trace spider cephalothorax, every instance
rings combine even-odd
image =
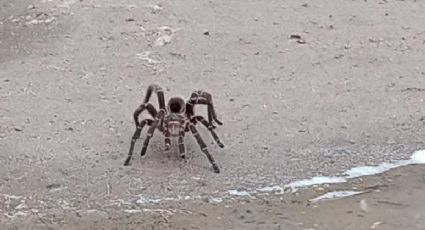
[[[160,130],[165,137],[165,144],[167,151],[171,145],[171,137],[178,137],[179,152],[181,157],[185,159],[185,152],[184,139],[185,133],[190,131],[194,136],[196,140],[212,165],[215,173],[220,173],[219,168],[210,154],[205,143],[199,134],[195,126],[199,121],[208,129],[219,146],[224,147],[214,130],[215,127],[213,121],[222,126],[222,122],[217,119],[212,100],[212,96],[208,93],[204,91],[194,91],[186,103],[182,98],[176,97],[171,98],[168,102],[167,107],[165,107],[164,94],[162,88],[156,85],[149,85],[145,98],[144,103],[139,106],[134,113],[134,121],[136,126],[136,130],[132,138],[129,153],[124,165],[129,165],[132,157],[135,142],[140,136],[142,130],[145,125],[150,125],[149,129],[141,151],[141,156],[145,155],[149,142],[156,129]],[[208,122],[204,117],[194,114],[194,105],[201,104],[207,105],[208,111]],[[153,105],[148,102],[153,92],[157,94],[160,109],[157,111]],[[146,109],[154,119],[144,119],[140,122],[138,116]]]

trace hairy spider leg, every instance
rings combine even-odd
[[[140,123],[137,127],[135,132],[133,135],[131,142],[131,144],[127,159],[125,161],[124,166],[126,166],[130,165],[130,162],[133,154],[134,148],[135,143],[136,141],[140,136],[142,130],[146,124],[150,126],[152,125],[154,121],[149,119],[145,119],[140,122]]]
[[[217,122],[220,125],[222,125],[222,122],[218,120],[215,119],[212,111],[214,111],[213,106],[204,98],[199,98],[189,101],[187,104],[187,113],[189,117],[192,117],[194,114],[194,105],[198,104],[202,104],[207,105],[208,109],[208,121],[210,125],[214,128],[217,127],[213,124],[213,120]]]
[[[168,129],[168,127],[166,124],[164,127],[165,144],[165,150],[167,151],[169,150],[171,145],[171,141],[170,137],[171,135]]]
[[[217,117],[213,104],[213,100],[211,94],[207,92],[203,91],[198,91],[198,94],[202,97],[206,98],[209,103],[209,106],[211,111],[211,115],[214,120],[215,121],[220,125],[224,124],[223,123],[217,119]]]
[[[155,84],[153,84],[149,86],[144,100],[144,103],[147,103],[149,100],[153,92],[155,92],[156,93],[158,98],[158,102],[160,110],[166,110],[165,105],[164,93],[163,89],[159,86]]]
[[[157,115],[157,111],[152,104],[148,103],[143,103],[145,104],[140,105],[135,111],[133,115],[134,121],[137,128],[139,126],[139,122],[138,118],[141,113],[146,109],[153,118],[155,118]]]
[[[147,148],[149,144],[150,140],[154,133],[156,129],[157,127],[158,129],[158,124],[163,121],[165,111],[163,110],[162,110],[158,112],[157,118],[150,127],[148,131],[142,147],[141,154],[141,156],[144,156],[146,153]]]
[[[210,93],[200,90],[197,92],[201,97],[206,98],[209,103],[209,108],[211,111],[211,115],[215,122],[220,125],[223,125],[223,123],[217,119],[217,114],[215,112],[214,106],[212,101],[212,97]]]
[[[185,151],[185,146],[184,141],[185,131],[183,126],[180,131],[178,139],[179,151],[180,157],[184,159],[186,158]]]
[[[186,107],[187,114],[189,118],[194,115],[194,105],[199,104],[203,104],[207,105],[208,111],[208,120],[212,127],[215,128],[215,127],[212,121],[214,120],[217,124],[222,125],[223,123],[217,119],[217,116],[213,105],[212,98],[211,94],[208,93],[204,91],[196,91],[191,94],[191,96]]]
[[[202,152],[204,152],[208,159],[210,163],[211,163],[215,173],[219,173],[220,171],[220,170],[216,163],[214,159],[208,151],[208,149],[205,143],[202,139],[197,130],[193,124],[190,124],[190,129],[196,140],[201,148]]]
[[[210,132],[214,139],[218,145],[219,147],[223,148],[224,146],[224,144],[223,144],[218,136],[211,125],[206,121],[204,117],[200,116],[196,116],[191,119],[192,121],[195,120],[201,122]],[[193,123],[195,123],[194,121]]]

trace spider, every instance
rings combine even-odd
[[[141,152],[141,156],[145,155],[149,142],[157,128],[165,137],[165,149],[169,151],[171,144],[171,137],[178,137],[179,154],[181,158],[185,159],[185,148],[184,141],[185,133],[190,131],[194,136],[202,151],[207,157],[212,166],[215,173],[219,173],[220,170],[214,159],[209,152],[207,146],[198,132],[195,126],[199,122],[205,126],[209,131],[219,147],[223,148],[224,146],[214,130],[217,127],[212,123],[214,122],[222,126],[222,122],[218,120],[214,108],[211,94],[202,90],[194,91],[186,103],[181,97],[173,97],[168,101],[167,108],[165,105],[164,96],[164,92],[162,88],[154,83],[148,87],[144,102],[134,111],[134,121],[136,126],[136,130],[132,137],[129,152],[124,164],[126,166],[130,165],[135,143],[140,136],[141,132],[145,125],[150,126],[143,144]],[[202,116],[194,115],[194,105],[199,104],[207,105],[208,117],[208,121]],[[149,102],[152,93],[156,93],[158,99],[159,111]],[[154,119],[144,119],[140,121],[138,117],[145,109]]]

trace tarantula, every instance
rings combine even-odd
[[[159,85],[152,84],[148,88],[144,101],[134,112],[134,121],[136,126],[136,130],[132,137],[129,152],[124,164],[125,166],[130,165],[135,143],[140,136],[142,130],[145,125],[150,126],[143,144],[141,152],[141,156],[145,155],[149,142],[157,128],[165,137],[165,144],[166,150],[169,150],[171,143],[170,137],[178,137],[179,154],[181,158],[185,159],[185,150],[184,139],[185,133],[190,131],[194,136],[202,151],[207,157],[213,168],[215,173],[219,173],[220,170],[214,159],[209,152],[207,146],[196,129],[195,125],[199,122],[203,124],[210,132],[212,136],[220,148],[225,147],[214,130],[217,127],[212,123],[215,122],[222,126],[222,122],[218,120],[214,108],[211,95],[207,92],[199,90],[192,93],[187,103],[181,97],[173,97],[168,102],[167,107],[165,107],[164,94],[163,90]],[[207,105],[208,117],[208,121],[202,116],[194,115],[194,105],[199,104]],[[157,93],[159,108],[158,112],[153,105],[148,102],[153,92]],[[140,122],[138,117],[145,109],[154,119],[144,119]]]

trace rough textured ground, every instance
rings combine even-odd
[[[0,194],[22,197],[26,202],[26,209],[70,208],[79,210],[99,209],[118,203],[134,203],[141,198],[218,195],[229,189],[250,188],[272,184],[283,184],[292,180],[317,175],[335,174],[355,165],[364,165],[408,157],[414,150],[423,148],[425,132],[425,68],[423,64],[425,33],[423,27],[425,3],[418,1],[273,1],[183,1],[91,0],[30,0],[12,1],[0,0]],[[226,145],[225,149],[217,148],[206,131],[201,132],[222,170],[221,174],[214,174],[207,160],[191,137],[187,138],[190,161],[185,163],[177,159],[175,150],[165,154],[161,135],[156,135],[144,159],[136,155],[131,168],[123,166],[134,127],[131,114],[142,101],[147,85],[157,83],[167,89],[166,96],[180,95],[186,97],[195,89],[205,89],[213,94],[219,117],[225,124],[216,129]],[[299,35],[302,39],[291,39],[289,35]],[[206,108],[198,108],[201,114]]]
[[[5,217],[0,217],[0,221],[7,221],[2,225],[2,229],[128,229],[252,229],[295,230],[364,230],[368,229],[395,230],[401,229],[418,230],[424,229],[425,223],[425,166],[408,166],[384,173],[384,174],[351,180],[347,183],[328,186],[315,187],[295,193],[275,196],[263,195],[227,200],[221,203],[216,203],[211,200],[201,200],[177,202],[167,202],[130,209],[108,208],[100,210],[48,210],[42,213],[35,213],[22,220],[18,216],[9,220]],[[343,199],[315,201],[313,199],[329,191],[353,190],[364,192],[363,194]]]

